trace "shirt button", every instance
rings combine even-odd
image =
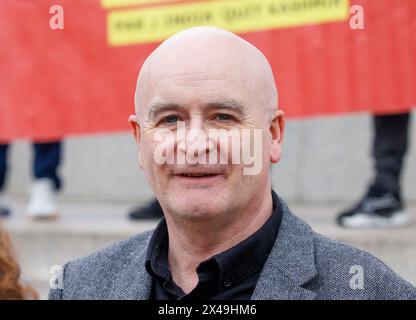
[[[228,281],[224,281],[223,283],[224,287],[229,287],[233,284],[232,283]]]

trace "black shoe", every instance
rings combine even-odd
[[[154,200],[146,206],[142,207],[134,208],[128,215],[130,219],[135,220],[155,219],[159,219],[163,217],[163,212],[157,200]]]
[[[337,222],[340,226],[352,228],[379,228],[398,227],[406,225],[409,219],[407,214],[404,210],[403,204],[399,195],[397,194],[382,192],[376,192],[372,188],[360,202],[352,208],[340,214],[337,218]]]
[[[0,207],[0,217],[5,217],[9,216],[11,212],[9,208],[5,207],[1,206],[3,207]]]

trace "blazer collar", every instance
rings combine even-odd
[[[309,226],[301,220],[293,215],[285,203],[279,198],[281,207],[282,219],[278,234],[269,256],[264,266],[252,296],[253,301],[262,299],[269,300],[281,299],[284,300],[303,300],[314,299],[316,295],[313,291],[308,290],[303,287],[306,283],[316,277],[317,273],[315,262],[315,253],[314,236],[313,232]]]

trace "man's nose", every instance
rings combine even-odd
[[[201,116],[194,116],[190,121],[188,127],[186,131],[185,141],[178,141],[178,147],[179,151],[187,153],[192,151],[196,157],[198,157],[211,151],[214,147],[214,143],[210,139],[208,133],[208,129]]]

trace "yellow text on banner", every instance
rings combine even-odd
[[[110,11],[107,18],[108,40],[110,46],[118,46],[162,41],[174,33],[190,27],[201,25],[210,25],[224,28],[237,33],[268,30],[278,28],[282,28],[317,24],[347,20],[348,16],[349,0],[231,0],[227,1],[215,1],[172,4],[162,6],[116,11]]]

